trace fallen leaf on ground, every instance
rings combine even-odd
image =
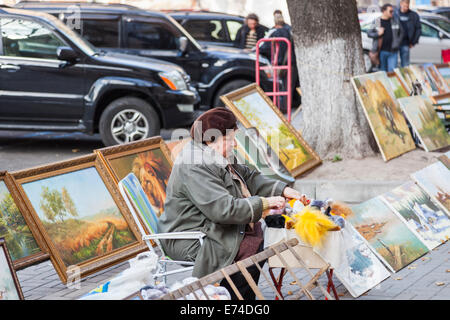
[[[414,266],[409,266],[408,269],[416,269],[416,267]]]
[[[421,260],[423,261],[431,259],[428,257],[423,257]]]
[[[450,273],[450,269],[447,269],[446,272],[449,273]]]
[[[79,149],[72,149],[72,152],[75,153],[79,152],[81,150]]]
[[[297,283],[295,280],[291,282],[290,285],[296,285]]]
[[[436,282],[435,284],[438,286],[442,286],[446,284],[443,282]]]
[[[398,278],[394,278],[394,280],[402,280],[402,278],[400,277],[396,277]]]
[[[338,293],[339,298],[340,297],[345,296],[345,293]]]
[[[287,295],[292,295],[294,293],[292,291],[288,291]]]

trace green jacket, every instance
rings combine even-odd
[[[226,168],[227,164],[226,160],[207,146],[191,141],[182,151],[175,162],[167,185],[165,207],[164,214],[160,217],[158,225],[158,232],[203,231],[206,235],[201,246],[198,240],[161,240],[161,244],[167,255],[174,260],[195,261],[193,276],[199,278],[232,264],[237,253],[244,234],[246,224],[259,221],[262,216],[263,203],[260,197],[280,196],[287,184],[283,182],[269,179],[258,172],[240,164],[233,164],[233,167],[246,183],[252,197],[244,198],[242,194],[239,181],[234,180],[232,176]]]

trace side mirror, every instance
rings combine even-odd
[[[78,59],[78,55],[72,48],[68,47],[58,47],[57,50],[57,56],[59,60],[70,62],[74,62]]]
[[[184,54],[186,52],[188,44],[189,43],[187,38],[183,36],[182,35],[179,39],[179,49],[182,54]]]

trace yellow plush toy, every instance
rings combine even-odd
[[[338,231],[342,229],[332,221],[316,207],[306,206],[299,212],[294,214],[290,217],[284,216],[286,220],[286,228],[289,229],[294,228],[299,237],[303,242],[312,246],[321,246],[325,235],[329,231]]]

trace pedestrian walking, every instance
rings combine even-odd
[[[398,53],[403,37],[404,31],[398,18],[399,17],[394,16],[394,10],[392,4],[386,4],[381,7],[382,14],[380,18],[375,19],[367,33],[369,37],[373,39],[373,43],[371,53],[371,59],[373,64],[379,61],[380,70],[388,72],[392,71],[398,66]]]
[[[418,14],[410,9],[410,0],[401,0],[399,8],[396,10],[395,14],[399,19],[402,26],[404,30],[404,35],[399,49],[400,57],[401,67],[407,67],[410,63],[410,51],[419,41],[421,34],[421,27],[420,18]]]

